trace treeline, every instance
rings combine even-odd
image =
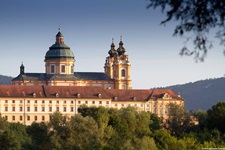
[[[25,126],[19,123],[9,123],[0,116],[0,149],[9,150],[7,149],[24,150],[90,150],[157,150],[200,150],[203,148],[225,148],[225,130],[224,126],[225,122],[225,102],[219,102],[206,112],[202,111],[193,112],[189,112],[184,108],[174,104],[169,104],[168,108],[169,112],[169,118],[165,121],[153,114],[148,112],[138,112],[132,107],[124,108],[119,110],[110,108],[110,109],[102,107],[89,107],[83,106],[79,108],[79,113],[70,118],[61,114],[59,111],[52,114],[50,122],[46,123],[33,123],[29,126]],[[199,119],[199,124],[195,124],[195,119]]]
[[[0,75],[0,85],[10,85],[11,84],[11,80],[14,78],[8,76]]]

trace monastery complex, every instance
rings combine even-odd
[[[59,31],[56,36],[56,40],[46,53],[44,63],[45,61],[45,73],[27,73],[23,64],[20,67],[20,74],[12,80],[12,85],[6,86],[0,86],[0,115],[10,122],[19,122],[29,126],[33,122],[48,122],[52,113],[58,111],[65,115],[70,116],[78,113],[78,108],[82,105],[100,107],[98,106],[103,106],[107,108],[115,108],[120,109],[129,106],[133,106],[138,111],[144,111],[154,113],[160,117],[167,118],[168,114],[167,105],[170,103],[175,103],[180,105],[184,105],[184,99],[178,94],[176,94],[171,90],[152,89],[140,90],[131,88],[131,77],[130,73],[131,65],[121,37],[117,50],[113,40],[105,61],[104,72],[76,72],[75,61],[76,61],[73,52],[69,49],[71,48],[64,43],[64,37],[59,29]]]

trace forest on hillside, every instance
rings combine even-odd
[[[0,85],[10,85],[11,84],[11,80],[14,78],[8,76],[0,75]]]
[[[134,150],[184,150],[201,150],[204,148],[225,148],[225,130],[224,126],[225,122],[225,102],[219,102],[206,112],[202,111],[190,112],[183,107],[173,104],[168,104],[169,114],[169,118],[165,121],[155,115],[148,112],[137,112],[133,107],[129,107],[118,110],[117,109],[100,107],[89,107],[83,106],[79,108],[79,113],[69,118],[59,112],[56,112],[50,116],[51,118],[50,122],[45,122],[39,123],[33,122],[30,126],[26,126],[19,123],[10,123],[6,121],[4,117],[0,117],[0,148],[3,149],[30,150],[49,150],[53,149],[58,150]],[[200,121],[198,125],[194,122],[193,117]]]
[[[196,81],[197,82],[192,82],[180,85],[176,85],[165,87],[167,89],[171,89],[176,93],[182,94],[181,95],[183,99],[184,97],[185,102],[185,106],[190,110],[200,110],[198,109],[206,110],[210,108],[213,105],[220,101],[225,101],[225,78],[223,77],[219,78],[211,79]]]

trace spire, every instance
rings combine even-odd
[[[60,30],[60,26],[59,26],[57,35],[56,36],[56,42],[54,43],[59,44],[64,44],[64,37],[61,32]]]
[[[120,36],[119,49],[118,47],[117,51],[119,55],[123,55],[126,51],[123,45],[122,38],[122,36]]]
[[[23,63],[22,61],[20,68],[20,74],[23,74],[21,75],[25,74],[25,69],[23,68],[25,68],[23,64]]]
[[[108,53],[110,56],[110,57],[114,57],[117,53],[115,49],[114,38],[112,38],[112,41],[111,48]]]

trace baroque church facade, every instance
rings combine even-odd
[[[6,86],[0,86],[0,115],[10,122],[19,122],[29,126],[33,122],[48,122],[52,113],[58,111],[69,117],[78,113],[78,108],[84,105],[89,106],[112,108],[118,109],[125,108],[130,106],[134,107],[136,111],[144,111],[153,113],[165,119],[168,117],[168,103],[174,103],[183,106],[184,104],[184,99],[178,94],[169,89],[149,89],[143,90],[135,89],[131,89],[130,66],[129,57],[125,54],[126,52],[121,38],[117,50],[115,47],[114,41],[112,41],[111,47],[106,58],[104,69],[105,72],[74,72],[75,60],[74,54],[66,44],[64,44],[64,38],[60,30],[56,36],[56,42],[50,47],[45,56],[45,73],[26,73],[23,63],[20,67],[20,74],[12,80],[12,85]]]
[[[106,58],[105,67],[104,65],[105,72],[74,72],[75,64],[75,58],[73,52],[69,49],[71,48],[64,43],[64,37],[60,30],[56,36],[55,44],[52,45],[46,53],[45,58],[45,73],[26,73],[23,63],[20,67],[20,73],[17,77],[12,80],[12,85],[27,85],[29,86],[34,85],[59,86],[99,86],[105,89],[131,89],[130,68],[129,56],[125,54],[126,51],[123,45],[122,38],[120,40],[119,47],[116,51],[114,41],[112,41],[111,48],[108,53],[110,54]]]

